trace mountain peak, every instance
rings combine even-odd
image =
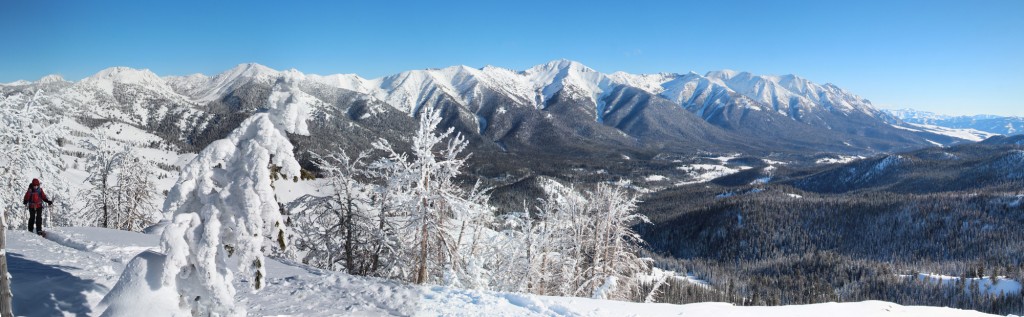
[[[728,80],[742,73],[729,69],[724,69],[716,71],[710,71],[706,73],[704,77],[715,78],[723,80]],[[745,73],[747,72],[742,72]]]
[[[57,74],[51,74],[43,77],[37,82],[40,83],[47,83],[64,82],[66,81],[61,75]]]
[[[279,73],[279,71],[257,63],[242,63],[218,75],[217,77],[223,76],[228,78],[247,77],[251,78],[276,77]]]
[[[561,59],[553,60],[544,64],[536,66],[530,69],[560,70],[567,70],[587,72],[596,72],[592,68],[588,67],[580,62],[566,59]]]
[[[137,69],[129,67],[118,66],[116,67],[111,67],[100,71],[86,79],[93,80],[105,80],[122,83],[139,84],[155,83],[162,82],[158,76],[148,69]]]
[[[100,71],[93,75],[82,80],[80,83],[93,85],[100,88],[108,93],[113,93],[113,83],[137,85],[151,87],[166,91],[172,91],[172,89],[158,76],[148,69],[137,69],[129,67],[120,66],[116,67],[111,67]]]
[[[225,94],[249,82],[260,82],[266,84],[273,84],[277,79],[283,75],[292,78],[300,78],[304,76],[301,72],[293,69],[282,72],[257,63],[242,63],[211,78],[193,78],[204,83],[202,89],[189,89],[189,97],[196,101],[207,102],[219,98]]]

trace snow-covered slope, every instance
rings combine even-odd
[[[724,71],[708,72],[707,77],[719,80],[733,90],[764,105],[768,105],[773,110],[791,114],[795,107],[808,112],[822,107],[830,111],[837,111],[847,113],[853,111],[859,111],[869,113],[875,111],[869,101],[845,91],[831,84],[819,85],[794,75],[775,76],[757,75],[746,72]]]
[[[936,126],[950,129],[965,130],[975,130],[991,134],[1011,135],[1024,133],[1024,118],[1011,116],[985,115],[987,114],[964,116],[954,116],[944,115],[926,111],[922,111],[911,109],[904,109],[888,110],[887,108],[886,112],[901,120],[906,123],[921,125]]]
[[[197,74],[186,76],[174,76],[165,78],[181,93],[199,102],[208,102],[219,98],[250,82],[270,84],[280,76],[280,72],[256,63],[248,63],[239,65],[211,78],[201,74]]]
[[[272,260],[267,263],[268,285],[259,292],[240,292],[235,296],[238,303],[247,307],[251,316],[707,316],[831,316],[992,316],[972,311],[933,307],[906,306],[876,301],[769,307],[744,307],[721,303],[706,303],[683,305],[634,303],[606,300],[541,296],[513,293],[485,292],[434,286],[423,287],[320,270],[285,260]],[[154,252],[160,239],[153,235],[97,228],[54,228],[47,239],[22,231],[9,231],[7,252],[12,282],[15,314],[21,316],[99,316],[112,306],[123,312],[160,316],[161,295],[166,295],[155,277],[144,274],[148,264],[161,261],[162,255]],[[110,294],[119,279],[124,283],[137,283],[149,292]],[[249,287],[239,280],[237,288]]]
[[[913,123],[906,123],[903,125],[894,125],[895,127],[912,131],[920,131],[927,132],[954,137],[960,139],[971,141],[980,141],[999,134],[968,128],[952,128],[936,125]]]

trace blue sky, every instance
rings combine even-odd
[[[820,83],[830,82],[854,92],[883,107],[909,107],[951,114],[989,113],[1024,116],[1024,1],[640,1],[477,1],[434,3],[427,1],[256,1],[234,2],[195,1],[40,1],[0,1],[0,28],[4,34],[0,48],[0,82],[38,78],[55,72],[75,81],[110,66],[146,67],[161,75],[215,74],[240,63],[256,62],[278,69],[295,68],[310,74],[355,73],[372,78],[408,70],[464,64],[475,67],[491,64],[520,70],[558,58],[574,59],[602,72],[703,72],[725,68],[763,74],[796,74]]]

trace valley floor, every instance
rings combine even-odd
[[[684,305],[631,303],[615,301],[475,291],[435,286],[417,287],[379,279],[359,277],[316,269],[288,261],[272,261],[268,266],[269,284],[261,292],[250,292],[245,281],[236,282],[238,304],[246,306],[250,315],[259,316],[687,316],[830,316],[989,316],[978,312],[936,307],[903,306],[877,301],[770,307],[740,307],[722,303],[705,303]],[[53,228],[46,239],[22,230],[7,231],[7,252],[14,296],[14,313],[19,316],[100,316],[105,308],[101,300],[117,282],[126,264],[140,252],[158,249],[159,236],[96,228]],[[140,310],[144,310],[147,303],[139,299]]]

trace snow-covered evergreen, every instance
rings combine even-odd
[[[256,114],[246,120],[226,138],[212,143],[182,169],[179,180],[169,193],[164,205],[164,213],[171,222],[163,231],[162,250],[167,256],[164,269],[164,284],[176,286],[184,304],[196,315],[245,316],[245,308],[234,304],[235,290],[232,283],[236,271],[253,289],[258,290],[265,285],[267,275],[264,254],[267,240],[277,241],[275,247],[286,249],[287,232],[273,188],[272,169],[278,168],[283,177],[299,175],[300,167],[293,154],[293,147],[287,137],[286,133],[307,133],[299,121],[305,117],[295,114],[305,112],[304,95],[293,87],[294,79],[284,77],[276,83],[268,108],[270,112]],[[235,268],[228,267],[228,257],[234,258]]]
[[[472,256],[472,239],[467,228],[467,222],[471,222],[481,214],[492,212],[483,205],[487,198],[477,188],[467,193],[454,181],[465,162],[465,157],[462,153],[468,143],[464,137],[453,134],[453,129],[436,132],[441,119],[438,110],[422,112],[419,128],[413,139],[411,156],[395,149],[382,138],[373,145],[385,153],[385,158],[374,163],[373,168],[380,170],[392,180],[400,182],[398,186],[388,186],[398,191],[392,194],[392,200],[397,202],[398,214],[405,219],[399,226],[400,236],[406,249],[405,258],[414,270],[408,277],[417,284],[432,283],[459,284],[466,273],[464,242],[469,242],[470,248],[468,255]]]

